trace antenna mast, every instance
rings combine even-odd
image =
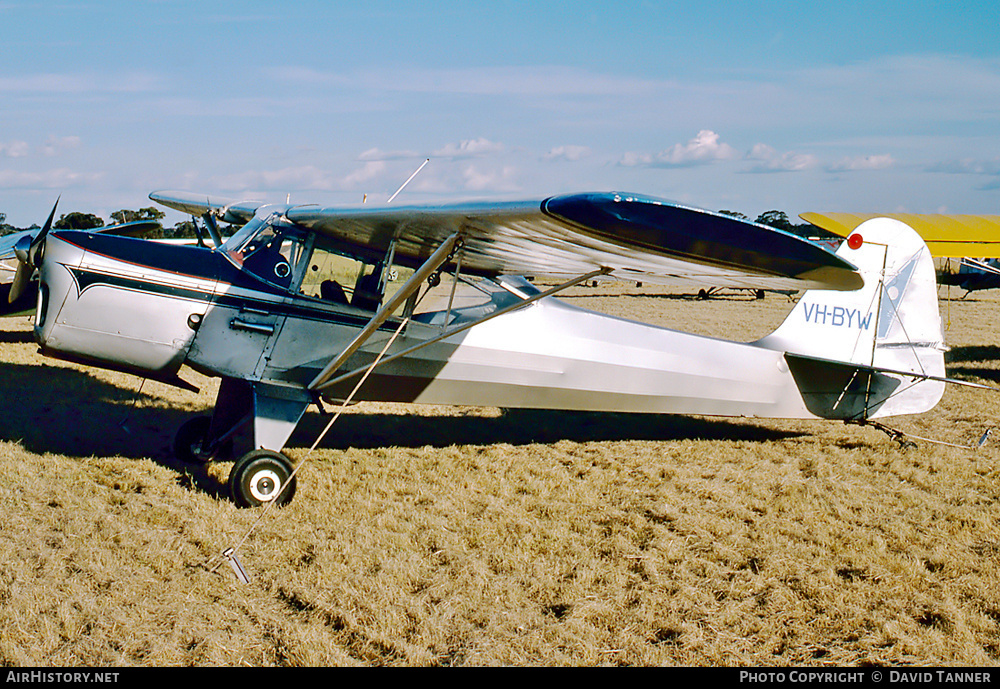
[[[388,200],[386,203],[388,204],[392,202],[396,197],[423,168],[427,164],[429,163],[429,158],[423,162],[399,188]]]

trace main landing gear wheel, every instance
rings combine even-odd
[[[175,436],[173,447],[175,457],[186,463],[206,463],[232,454],[232,441],[228,440],[222,443],[211,452],[206,452],[205,443],[211,424],[211,416],[200,416],[190,419],[181,425]]]
[[[237,460],[232,469],[229,478],[229,488],[234,501],[239,507],[250,507],[262,505],[275,500],[278,507],[291,501],[296,489],[296,480],[292,475],[293,469],[291,461],[279,452],[262,449],[249,452]]]

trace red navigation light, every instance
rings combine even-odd
[[[862,246],[863,242],[863,236],[857,233],[853,233],[855,234],[850,235],[847,241],[849,248],[856,250]]]

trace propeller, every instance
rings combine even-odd
[[[19,262],[8,296],[8,303],[13,303],[20,297],[35,271],[40,264],[41,258],[40,253],[46,236],[51,229],[58,204],[61,197],[58,197],[49,216],[40,232],[32,238],[27,235],[20,238],[15,245],[14,250]]]

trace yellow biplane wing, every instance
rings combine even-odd
[[[892,218],[910,226],[923,238],[933,256],[944,258],[958,258],[970,256],[990,258],[1000,258],[1000,215],[960,215],[889,213],[883,214],[820,213],[808,212],[799,215],[804,220],[823,229],[845,237],[864,221],[878,217]]]

